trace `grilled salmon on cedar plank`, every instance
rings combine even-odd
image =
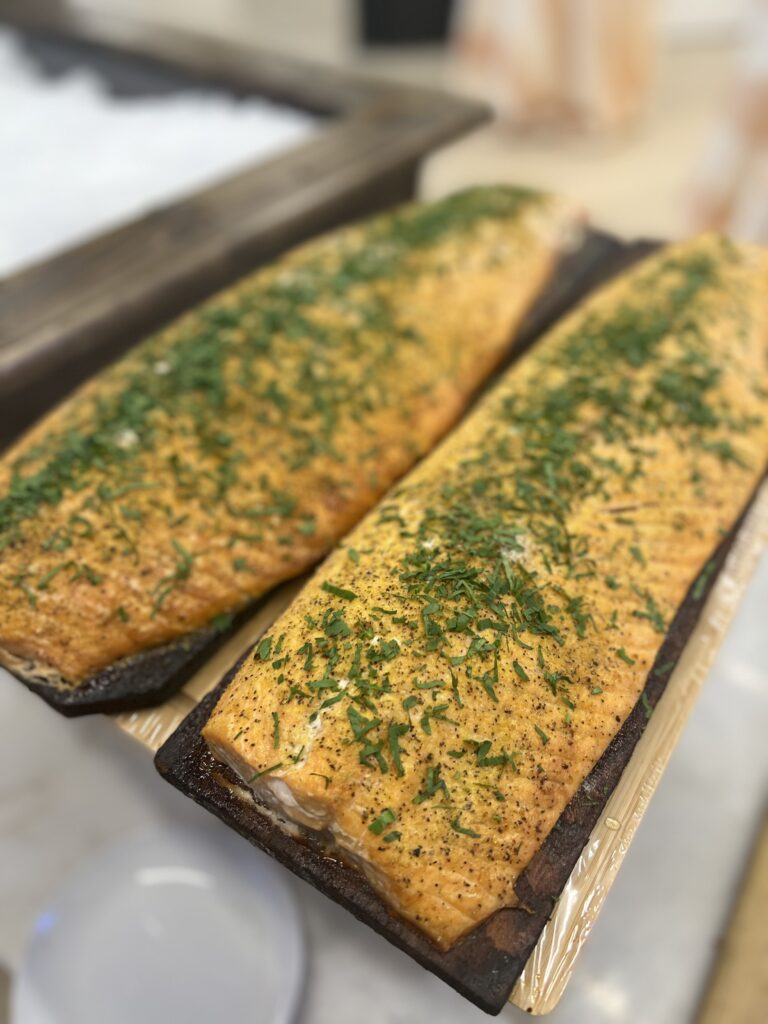
[[[464,424],[373,510],[326,562],[240,668],[203,729],[208,745],[258,796],[290,819],[327,832],[336,849],[360,868],[392,908],[445,948],[501,907],[516,905],[515,883],[639,699],[673,617],[689,591],[701,593],[711,555],[747,504],[768,462],[768,253],[704,236],[661,252],[586,302],[516,364]]]
[[[430,205],[413,206],[313,241],[209,300],[136,348],[49,415],[0,461],[0,660],[23,676],[76,687],[113,662],[187,636],[201,627],[226,625],[229,616],[275,585],[312,565],[453,424],[478,386],[509,349],[516,328],[544,287],[577,220],[568,202],[512,186],[469,190]]]

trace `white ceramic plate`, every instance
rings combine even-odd
[[[193,829],[169,826],[142,833],[103,850],[78,869],[40,915],[27,948],[12,1000],[12,1021],[17,1024],[206,1024],[228,1020],[236,1024],[288,1024],[294,1018],[301,994],[305,965],[303,934],[295,899],[280,869],[265,856],[220,826],[205,824]]]

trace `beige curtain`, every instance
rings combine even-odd
[[[721,114],[696,168],[691,220],[693,229],[719,229],[741,240],[768,242],[768,0],[750,0],[746,8],[737,54],[734,82]]]
[[[469,85],[494,103],[501,117],[519,126],[565,125],[588,130],[612,129],[632,121],[644,107],[651,69],[653,0],[460,0],[456,26],[457,47]]]

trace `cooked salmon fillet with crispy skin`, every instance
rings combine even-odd
[[[444,949],[499,908],[516,905],[515,883],[639,699],[670,622],[765,473],[768,453],[768,253],[708,236],[665,250],[586,302],[517,363],[462,426],[385,498],[334,552],[240,668],[203,728],[210,749],[283,816],[328,832],[329,843],[360,868],[394,909]]]
[[[429,205],[413,206],[311,242],[218,295],[151,338],[85,386],[38,425],[0,461],[0,660],[25,677],[76,686],[117,661],[221,622],[272,587],[312,565],[454,423],[475,390],[508,349],[516,328],[545,284],[577,219],[570,204],[526,189],[478,188]]]

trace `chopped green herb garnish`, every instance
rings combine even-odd
[[[663,664],[658,666],[653,670],[653,674],[658,677],[666,674],[672,670],[676,664],[675,659],[668,661]]]
[[[269,660],[272,648],[272,639],[270,636],[266,636],[257,644],[255,657],[263,661]]]
[[[480,834],[472,830],[472,829],[461,826],[459,816],[454,817],[450,823],[453,830],[460,834],[465,835],[471,838],[477,839],[481,838]]]
[[[644,690],[641,694],[641,700],[646,719],[650,719],[653,712],[653,707],[650,702]]]
[[[629,545],[629,551],[632,556],[637,562],[643,566],[647,564],[644,556],[641,550],[635,545]]]
[[[704,595],[708,586],[710,578],[716,567],[715,561],[709,561],[697,579],[692,590],[692,596],[694,600],[700,600]]]
[[[441,777],[441,764],[427,767],[426,772],[425,781],[422,789],[412,802],[415,804],[420,804],[433,797],[439,792],[442,792],[446,799],[450,799],[450,794],[447,786],[445,782]]]
[[[539,726],[535,724],[534,728],[542,743],[545,746],[549,743],[550,739],[548,735]]]
[[[410,731],[411,725],[404,723],[393,723],[389,725],[387,734],[389,751],[395,770],[395,774],[401,778],[404,774],[401,757],[402,751],[399,745],[399,739]]]
[[[212,628],[218,633],[222,633],[227,631],[231,627],[234,620],[234,615],[231,613],[220,613],[214,617],[211,623]]]
[[[332,595],[345,600],[354,600],[357,596],[354,592],[344,588],[339,587],[326,581],[325,580],[320,588]]]
[[[502,767],[510,764],[516,771],[515,753],[511,754],[502,749],[501,754],[490,755],[492,743],[489,739],[478,744],[475,752],[478,766],[483,767]]]
[[[396,820],[396,813],[390,808],[385,808],[380,814],[368,827],[369,831],[375,835],[380,836],[388,826]]]
[[[248,785],[264,775],[272,773],[283,766],[283,762],[279,762],[253,774],[248,780]]]
[[[151,616],[154,617],[160,610],[171,593],[185,582],[191,574],[194,560],[192,555],[173,537],[172,544],[178,557],[173,572],[161,579],[155,588],[153,595],[154,601]]]

